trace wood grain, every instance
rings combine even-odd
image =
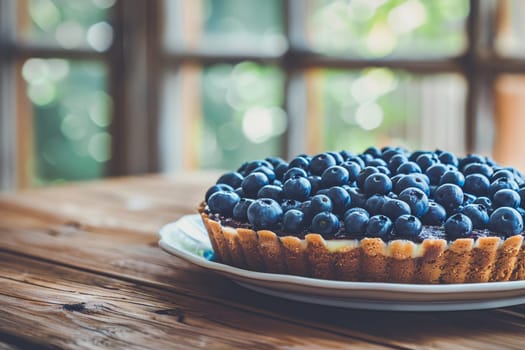
[[[177,348],[188,349],[207,347],[228,349],[235,348],[278,348],[298,346],[309,348],[333,347],[342,344],[373,349],[385,348],[321,330],[307,329],[301,326],[214,303],[128,282],[114,280],[109,278],[0,252],[0,317],[7,321],[0,323],[0,332],[9,333],[19,338],[62,348],[100,347],[109,348],[150,349],[167,348],[177,344]]]
[[[214,328],[227,316],[226,326],[234,328],[235,320],[246,318],[254,328],[250,330],[241,327],[232,340],[241,342],[241,335],[249,332],[260,334],[258,326],[270,324],[263,332],[281,331],[281,336],[288,337],[288,327],[311,339],[311,334],[321,331],[321,339],[330,333],[342,348],[348,340],[373,346],[388,346],[398,348],[509,348],[522,349],[525,342],[525,313],[521,307],[485,311],[446,313],[400,313],[348,310],[291,302],[255,293],[239,287],[226,279],[195,267],[161,251],[157,246],[156,230],[162,225],[188,213],[192,213],[216,174],[191,174],[191,176],[128,178],[25,192],[0,198],[0,251],[4,251],[0,267],[0,291],[4,290],[3,283],[9,283],[10,291],[23,294],[3,296],[8,302],[2,302],[0,307],[10,308],[10,317],[21,317],[20,312],[28,308],[15,303],[20,298],[35,298],[34,292],[74,305],[83,302],[87,305],[117,303],[132,316],[139,313],[132,322],[149,324],[151,315],[144,308],[152,302],[158,303],[173,300],[172,304],[155,304],[158,310],[172,310],[187,304],[200,322],[215,312],[222,316],[209,320]],[[34,315],[43,322],[53,304],[43,303]],[[125,291],[123,299],[110,300],[105,285],[118,285],[113,295],[121,297],[120,288]],[[207,324],[200,324],[203,337],[213,337],[214,333],[209,334]],[[131,321],[120,314],[116,314],[119,323]],[[274,346],[278,340],[271,338],[266,346]],[[67,283],[75,283],[75,289],[66,289]],[[42,333],[54,334],[51,329],[45,328]],[[40,285],[26,285],[36,279]],[[68,276],[65,283],[62,276],[76,275],[79,279]],[[23,277],[26,272],[32,277],[27,281]],[[299,339],[292,337],[293,341],[282,346],[288,346]],[[139,305],[133,306],[135,296]],[[78,288],[83,294],[74,293]],[[141,341],[149,339],[145,334]]]

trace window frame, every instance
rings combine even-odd
[[[286,111],[291,125],[296,125],[306,112],[304,105],[305,82],[301,75],[308,68],[334,68],[346,70],[373,67],[382,67],[401,70],[416,74],[432,74],[454,72],[461,74],[466,80],[465,122],[469,127],[465,128],[465,147],[468,152],[474,152],[478,147],[478,142],[483,136],[477,126],[480,113],[491,113],[495,77],[503,73],[525,73],[525,59],[498,56],[489,42],[485,24],[494,18],[497,4],[491,0],[469,0],[470,10],[466,22],[467,49],[460,55],[437,59],[405,59],[399,58],[367,59],[325,56],[307,49],[302,44],[302,33],[307,6],[304,0],[282,0],[283,26],[288,48],[283,54],[269,55],[246,53],[229,53],[211,54],[206,52],[190,51],[168,52],[162,45],[164,1],[118,0],[110,11],[110,19],[114,33],[113,44],[109,50],[101,53],[83,49],[70,50],[29,44],[21,44],[16,41],[16,4],[9,0],[0,0],[0,72],[3,78],[0,87],[0,130],[2,141],[0,152],[0,167],[9,170],[0,172],[0,188],[20,187],[27,183],[20,171],[22,159],[16,159],[18,141],[15,134],[9,131],[17,124],[16,109],[13,96],[13,87],[16,83],[15,65],[28,57],[51,58],[63,58],[73,60],[99,60],[108,65],[108,90],[114,101],[113,119],[110,129],[112,136],[112,158],[109,162],[107,175],[121,175],[160,171],[162,152],[159,143],[161,113],[160,100],[163,82],[161,78],[164,72],[189,65],[203,67],[218,63],[237,63],[248,60],[258,63],[275,65],[281,68],[285,77],[283,107]],[[294,153],[299,139],[297,131],[288,129],[283,137],[282,156],[287,157]]]
[[[218,63],[234,64],[247,60],[262,64],[276,65],[281,68],[285,76],[285,101],[284,106],[289,118],[297,118],[289,114],[290,110],[299,111],[304,110],[297,104],[305,101],[289,100],[290,95],[300,95],[299,90],[304,89],[304,81],[299,83],[298,73],[310,68],[332,68],[346,70],[379,67],[397,69],[416,74],[458,73],[466,80],[465,121],[466,125],[464,138],[466,152],[473,153],[478,147],[479,140],[484,137],[478,129],[478,115],[492,109],[492,94],[495,78],[501,73],[525,73],[525,60],[498,56],[488,39],[484,21],[492,25],[492,20],[495,15],[497,4],[490,0],[469,0],[470,10],[466,20],[465,29],[467,46],[462,54],[441,58],[420,59],[398,58],[364,59],[340,56],[326,56],[308,49],[302,43],[302,33],[307,6],[304,0],[283,0],[282,5],[284,32],[285,37],[288,42],[288,49],[280,55],[232,54],[222,53],[214,55],[196,50],[171,52],[163,51],[163,65],[168,68],[177,68],[187,64],[203,67]],[[289,129],[285,135],[285,143],[282,156],[291,156],[290,150],[293,150]]]
[[[108,69],[107,89],[113,100],[112,122],[109,128],[112,138],[111,149],[112,155],[105,173],[110,176],[135,174],[155,171],[158,167],[156,135],[158,122],[158,68],[155,64],[159,50],[157,20],[159,12],[158,1],[145,2],[140,0],[118,0],[109,11],[109,20],[113,29],[113,43],[107,51],[102,52],[86,49],[64,49],[51,45],[41,45],[33,43],[19,43],[17,36],[17,7],[20,3],[9,0],[0,0],[0,71],[2,78],[0,89],[0,136],[2,140],[0,148],[0,190],[23,188],[31,185],[30,176],[25,166],[32,154],[24,154],[21,142],[25,137],[18,126],[22,117],[16,106],[14,92],[23,83],[17,78],[16,65],[29,58],[59,58],[74,61],[94,61],[103,62]],[[18,130],[18,137],[11,130]]]

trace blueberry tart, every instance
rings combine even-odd
[[[223,174],[207,192],[199,210],[213,246],[216,261],[250,270],[336,280],[435,284],[440,283],[468,283],[519,280],[525,279],[525,249],[523,245],[523,222],[525,214],[525,177],[514,168],[500,166],[488,157],[472,154],[462,157],[441,150],[412,152],[396,147],[369,148],[359,155],[344,151],[298,156],[288,162],[276,157],[247,162],[235,171]]]

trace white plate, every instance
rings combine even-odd
[[[213,251],[206,231],[199,215],[188,215],[175,222],[161,228],[159,245],[166,251],[189,262],[227,277],[247,288],[270,295],[303,302],[350,308],[399,311],[442,311],[483,309],[503,307],[525,303],[525,281],[438,285],[426,285],[391,283],[349,282],[309,278],[289,275],[255,272],[226,265],[212,261]]]

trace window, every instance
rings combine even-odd
[[[172,0],[143,2],[108,0],[61,1],[57,0],[1,0],[0,67],[3,79],[0,87],[2,139],[1,168],[2,187],[27,186],[121,174],[203,168],[233,168],[246,159],[273,154],[288,157],[297,153],[346,148],[358,151],[371,144],[398,144],[413,148],[442,148],[461,153],[472,152],[491,154],[500,162],[525,168],[525,159],[517,150],[525,146],[520,136],[525,86],[525,55],[520,22],[525,6],[517,0],[445,0],[441,1],[397,0],[382,1],[348,0]]]

